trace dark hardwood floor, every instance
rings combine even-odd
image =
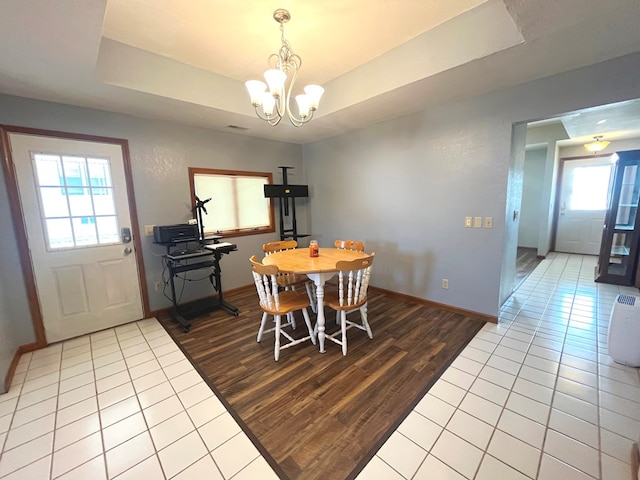
[[[241,310],[237,318],[221,310],[195,319],[190,332],[186,333],[166,315],[159,318],[212,388],[223,400],[241,426],[282,479],[353,479],[448,366],[484,324],[484,320],[441,310],[372,289],[369,296],[369,321],[375,337],[371,341],[362,330],[349,330],[347,357],[342,356],[339,345],[327,342],[325,354],[320,354],[316,346],[306,342],[283,351],[278,362],[273,360],[273,334],[267,334],[259,345],[255,340],[262,312],[254,289],[244,289],[224,297]],[[333,312],[326,310],[328,331],[335,329]],[[300,315],[298,331],[303,329],[304,324]]]
[[[520,285],[536,267],[543,259],[537,257],[537,248],[517,247],[516,272],[513,291],[517,290]]]

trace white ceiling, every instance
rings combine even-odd
[[[398,0],[389,3],[378,0],[103,0],[1,0],[0,5],[0,93],[77,105],[301,144],[353,130],[383,120],[469,96],[484,93],[624,55],[640,51],[640,6],[637,0],[608,0],[604,6],[601,0]],[[287,8],[292,20],[285,25],[285,36],[304,61],[297,86],[320,82],[326,89],[314,121],[298,129],[284,123],[272,128],[255,117],[243,83],[260,76],[267,67],[268,56],[280,47],[279,25],[271,17],[276,8]]]

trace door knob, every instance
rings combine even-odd
[[[124,254],[127,255],[131,254],[132,252],[132,248],[130,247],[126,247],[124,250]]]

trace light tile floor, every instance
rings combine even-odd
[[[619,294],[639,295],[638,289],[594,283],[595,256],[552,254],[540,264],[502,308],[498,324],[487,324],[467,346],[360,474],[358,480],[430,479],[519,480],[631,480],[630,454],[632,445],[640,436],[640,379],[639,370],[614,363],[607,353],[608,324],[615,297]]]
[[[186,480],[209,479],[267,480],[278,477],[156,319],[148,319],[57,344],[22,356],[9,392],[0,396],[0,474],[1,480],[81,479],[158,480],[168,478]]]
[[[614,363],[607,354],[607,327],[613,302],[617,293],[638,294],[638,289],[593,283],[595,257],[552,254],[540,264],[502,308],[499,325],[485,325],[360,474],[357,480],[448,479],[499,480],[537,479],[542,480],[631,480],[629,448],[640,435],[640,378],[637,370]],[[72,340],[22,356],[10,391],[0,397],[0,480],[79,479],[276,479],[276,475],[160,325],[153,318]]]

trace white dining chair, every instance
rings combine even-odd
[[[261,342],[263,334],[274,331],[274,360],[279,361],[280,351],[308,340],[316,345],[316,336],[311,324],[310,318],[307,309],[310,305],[308,297],[294,290],[282,290],[278,283],[279,269],[275,266],[264,265],[253,255],[250,259],[254,281],[259,298],[260,307],[263,311],[262,317],[257,337],[257,342]],[[294,338],[284,327],[290,326],[295,330],[295,324],[292,320],[295,311],[301,311],[309,334],[300,338]],[[267,322],[269,315],[273,316],[274,326],[267,328]],[[283,324],[282,320],[283,315],[286,320]],[[281,340],[282,336],[285,340],[284,344]]]
[[[317,313],[314,285],[306,276],[280,272],[278,278],[278,284],[286,290],[289,289],[294,290],[298,287],[304,286],[310,301],[310,306],[313,312]],[[273,253],[285,250],[293,249],[297,248],[297,241],[293,240],[288,240],[284,241],[277,241],[266,243],[262,245],[263,253],[267,256]]]
[[[365,244],[361,241],[353,240],[338,240],[340,239],[334,241],[334,247],[349,250],[364,252],[365,248]]]
[[[353,327],[365,331],[371,340],[373,336],[367,317],[367,293],[375,252],[371,256],[351,261],[341,261],[336,264],[338,271],[338,281],[337,288],[328,289],[325,293],[324,304],[336,311],[336,322],[340,324],[340,330],[332,334],[326,335],[326,338],[337,344],[341,345],[343,355],[347,355],[347,330]],[[346,317],[357,310],[360,314],[360,322],[351,321]]]

